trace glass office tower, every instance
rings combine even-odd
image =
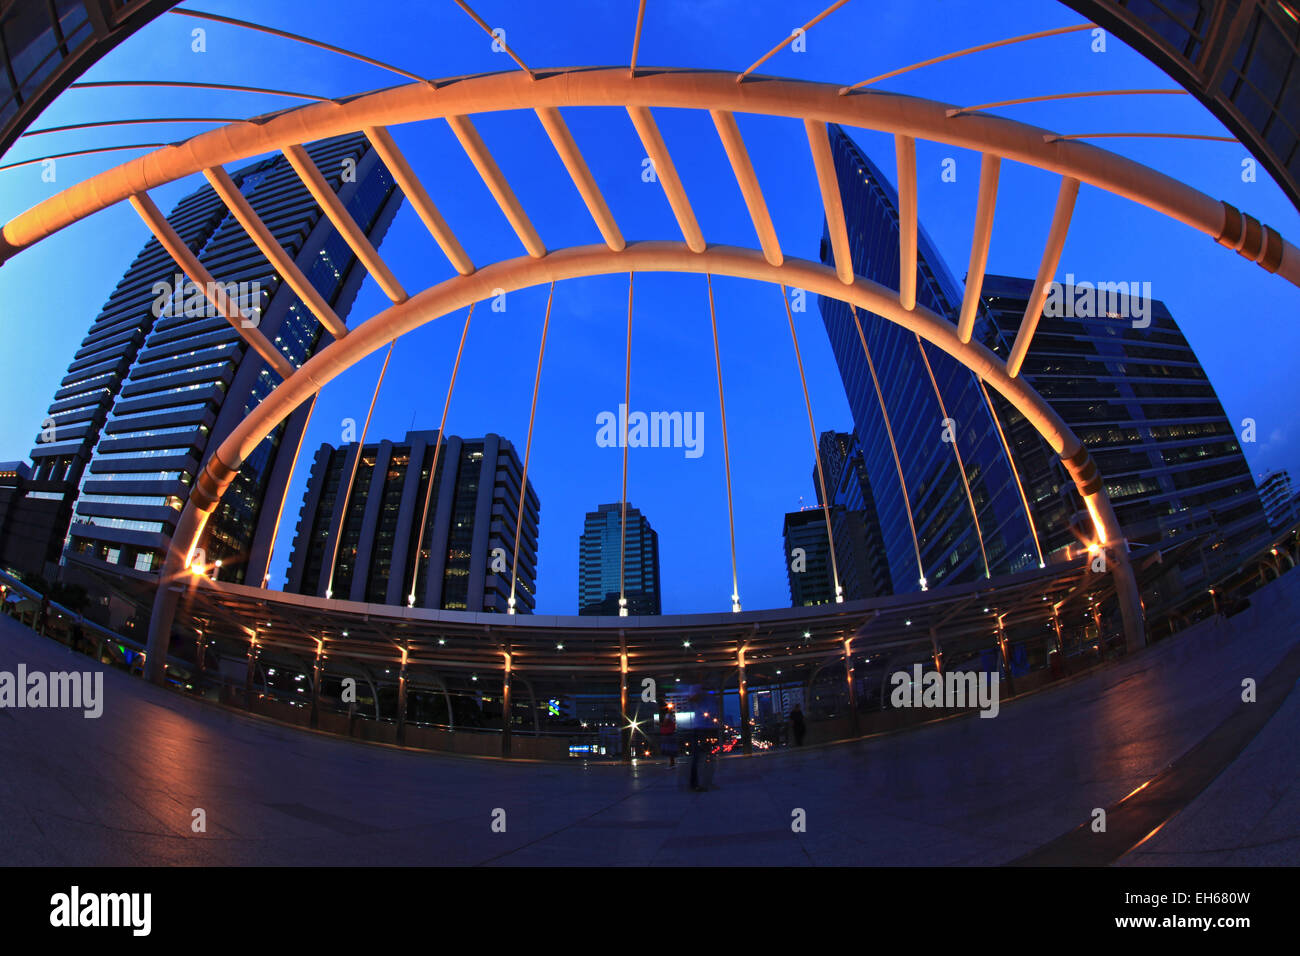
[[[194,477],[223,439],[272,391],[279,379],[227,321],[207,306],[152,239],[115,293],[78,356],[78,376],[108,376],[77,381],[78,395],[62,399],[51,410],[79,402],[92,423],[111,406],[83,477],[69,534],[69,550],[83,562],[112,564],[116,573],[153,574],[160,566]],[[257,328],[297,368],[330,338],[313,315],[275,271],[209,186],[184,199],[169,219],[217,282],[237,284],[245,305],[257,309]],[[232,178],[272,234],[340,317],[345,316],[366,272],[281,154],[238,171]],[[251,453],[210,520],[201,543],[208,561],[221,560],[220,579],[260,585],[264,578],[276,520],[294,454],[310,410],[307,402]],[[377,246],[403,197],[363,134],[350,135],[307,145],[308,154],[359,225]],[[187,285],[188,294],[169,299],[166,289]],[[94,442],[88,426],[79,455]],[[93,354],[97,363],[80,367]]]
[[[623,534],[623,507],[621,503],[601,504],[597,510],[586,514],[583,532],[579,540],[579,615],[619,615],[620,567],[623,572],[623,589],[629,615],[658,615],[662,613],[658,537],[645,516],[628,502],[624,559],[620,562],[620,544]]]
[[[290,592],[393,605],[412,604],[432,609],[508,612],[523,466],[511,442],[493,433],[475,440],[448,435],[440,450],[431,494],[429,488],[437,431],[410,431],[402,442],[355,443],[339,448],[323,444],[315,456],[290,558],[286,589]],[[515,587],[516,613],[532,613],[535,603],[540,503],[530,480],[523,498]]]
[[[1264,542],[1270,532],[1266,516],[1235,431],[1201,365],[1163,302],[1152,299],[1132,309],[1124,296],[1109,313],[1094,316],[1043,314],[1020,374],[1061,416],[1091,453],[1129,542],[1160,546],[1199,537],[1199,547],[1179,561],[1178,582],[1191,589]],[[982,289],[994,325],[1005,341],[1015,337],[1034,285],[1030,279],[988,275]],[[1039,526],[1049,549],[1079,547],[1067,524],[1040,519]],[[1058,463],[1056,483],[1073,513],[1081,510],[1075,490]],[[1064,302],[1074,302],[1086,287],[1062,286]]]
[[[942,351],[922,342],[915,334],[869,312],[857,313],[871,358],[870,364],[848,304],[822,297],[820,309],[847,395],[871,491],[874,497],[892,588],[897,593],[1019,571],[1043,563],[993,411],[975,375]],[[892,289],[899,289],[899,217],[896,191],[843,130],[832,124],[830,137],[856,273]],[[963,295],[926,233],[920,228],[917,261],[917,303],[956,323]],[[822,262],[833,262],[828,231],[822,235]],[[982,313],[977,324],[987,330],[988,316]],[[897,447],[897,465],[890,439],[890,430]]]

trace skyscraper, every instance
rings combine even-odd
[[[1094,533],[1088,514],[1059,460],[1027,420],[956,361],[895,324],[863,312],[861,338],[848,305],[823,298],[820,306],[853,413],[895,590],[908,590],[917,565],[929,585],[1009,572],[1079,553],[1080,544]],[[1263,512],[1235,435],[1200,365],[1163,303],[1125,300],[1114,315],[1047,314],[1041,321],[1020,375],[1060,414],[1092,454],[1129,542],[1156,545],[1199,536],[1199,548],[1181,557],[1176,581],[1190,588],[1247,549],[1264,531]],[[899,220],[896,191],[841,129],[831,126],[831,140],[856,272],[890,288],[899,288]],[[975,339],[1005,358],[1019,329],[1033,282],[987,275],[973,330]],[[918,236],[917,302],[955,323],[963,295],[922,227]],[[1074,302],[1075,288],[1058,287],[1059,297]],[[823,237],[822,260],[832,260],[828,234]],[[1140,322],[1118,318],[1142,313]]]
[[[858,311],[861,337],[848,303],[822,297],[819,306],[847,395],[868,481],[875,502],[891,585],[895,593],[1022,570],[1042,562],[998,425],[978,378],[960,363],[906,329],[871,313]],[[899,216],[896,191],[843,130],[831,125],[830,140],[845,213],[854,271],[891,289],[899,289]],[[963,295],[923,228],[918,230],[917,303],[955,322]],[[820,258],[829,264],[833,257],[828,231],[824,231]],[[987,327],[987,315],[982,313],[976,325]]]
[[[832,506],[832,524],[839,578],[846,599],[851,600],[893,593],[888,564],[881,537],[880,524],[861,449],[854,433],[827,431],[820,436],[819,447],[827,494]],[[813,483],[818,503],[822,503],[821,485],[814,467]]]
[[[808,606],[833,603],[835,596],[825,513],[821,506],[809,506],[784,515],[783,528],[784,558],[790,591],[792,607]],[[836,505],[831,511],[832,529],[838,523],[843,526],[844,508]],[[845,580],[841,571],[841,584]]]
[[[42,537],[34,546],[44,552],[48,563],[59,561],[84,473],[120,390],[157,318],[153,310],[157,283],[173,284],[177,266],[156,239],[150,239],[114,290],[76,352],[37,435],[28,497],[57,503],[43,506],[47,519],[40,529],[29,527],[27,532]],[[132,477],[95,479],[84,503],[87,516],[99,514],[106,529],[114,519],[100,505],[127,505],[114,530],[143,544],[142,530],[127,523],[150,516],[149,529],[165,523],[158,516],[170,517],[174,527],[177,504],[189,491],[179,469],[147,469]],[[189,249],[202,250],[227,214],[215,191],[206,187],[180,200],[168,221]],[[116,426],[139,420],[154,428],[186,419],[152,413],[134,418],[124,412],[113,422]],[[117,565],[126,552],[129,566],[136,567],[136,554],[123,539],[99,552]],[[239,336],[226,325],[228,334],[220,337],[224,349]],[[127,431],[122,451],[135,445]],[[149,556],[142,571],[157,566]],[[195,429],[212,424],[203,420],[189,427]]]
[[[273,390],[279,378],[183,276],[156,240],[149,241],[92,327],[50,412],[57,425],[55,442],[43,442],[33,453],[40,478],[57,481],[76,507],[68,534],[69,551],[82,562],[111,564],[118,573],[152,574],[160,565],[194,476],[233,428]],[[217,282],[238,289],[259,331],[297,368],[330,338],[314,315],[275,271],[210,186],[181,200],[168,221]],[[236,187],[316,290],[341,318],[346,314],[366,273],[282,154],[231,174]],[[222,560],[221,579],[260,584],[266,571],[278,509],[310,407],[306,402],[250,455],[209,522],[201,545],[208,560]],[[364,136],[354,134],[308,145],[306,151],[359,227],[377,244],[400,206],[402,195]]]
[[[1158,546],[1204,535],[1202,548],[1182,559],[1178,569],[1181,585],[1192,588],[1216,568],[1231,564],[1269,533],[1264,511],[1234,429],[1204,371],[1164,303],[1155,299],[1139,302],[1120,294],[1104,311],[1049,308],[1041,318],[1020,373],[1076,433],[1096,463],[1128,541]],[[1012,339],[1020,325],[1034,284],[1028,279],[988,275],[981,291],[1003,342]],[[1083,507],[1059,462],[1049,486],[1030,491],[1031,504],[1042,509],[1066,501],[1065,510],[1077,514]],[[1044,512],[1037,522],[1047,551],[1079,546],[1067,522],[1051,521]],[[1075,303],[1096,290],[1082,284],[1060,284],[1061,301]],[[1034,464],[1024,464],[1021,475],[1033,472]],[[997,341],[989,347],[1007,354]],[[1016,414],[1006,405],[1007,419]]]
[[[596,511],[587,513],[579,543],[579,615],[618,615],[620,608],[620,571],[629,615],[658,615],[662,613],[658,536],[642,513],[628,502],[627,508],[625,545],[619,548],[623,536],[623,504],[601,504]]]
[[[493,434],[475,440],[448,435],[440,450],[431,494],[429,488],[437,431],[412,431],[400,442],[354,443],[338,448],[325,444],[316,453],[301,510],[285,590],[346,600],[454,610],[508,612],[515,556],[515,535],[520,504],[521,462],[510,441]],[[524,494],[514,595],[517,613],[532,613],[535,602],[540,503],[530,481]]]

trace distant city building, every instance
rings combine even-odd
[[[1264,511],[1235,432],[1200,364],[1163,302],[1154,299],[1139,303],[1122,296],[1112,304],[1113,315],[1085,316],[1042,315],[1019,376],[1048,402],[1091,452],[1128,541],[1157,546],[1203,535],[1202,548],[1181,560],[1177,579],[1189,588],[1254,548],[1269,533]],[[1058,461],[1051,465],[1055,477],[1046,486],[1032,477],[1044,466],[1030,462],[1032,446],[1013,438],[1029,490],[1045,552],[1078,547],[1077,530],[1049,516],[1062,500],[1072,515],[1083,511],[1076,492]],[[999,339],[987,343],[1006,357],[1005,341],[1013,339],[1021,323],[1033,285],[1032,280],[989,275],[982,290]],[[1026,424],[1000,397],[994,398],[1013,435],[1018,436]],[[1075,287],[1065,285],[1062,299],[1075,302]]]
[[[579,615],[619,615],[620,579],[629,615],[661,615],[662,609],[658,537],[645,516],[628,502],[626,514],[626,535],[623,548],[623,504],[617,503],[599,505],[598,510],[586,513],[583,532],[579,540]]]
[[[832,505],[839,508],[832,513],[832,524],[839,578],[847,601],[893,593],[876,509],[861,449],[853,433],[826,431],[820,436],[819,447],[828,497]],[[818,505],[822,503],[821,488],[814,465],[813,479]]]
[[[225,437],[271,392],[280,379],[186,278],[156,240],[148,241],[94,323],[70,367],[33,450],[33,490],[62,496],[60,525],[47,544],[56,553],[66,529],[69,550],[83,567],[112,566],[115,573],[151,577],[159,568],[195,476]],[[167,220],[216,280],[237,290],[241,307],[256,311],[256,327],[297,368],[331,337],[275,271],[209,185],[181,200]],[[200,545],[209,561],[221,560],[220,579],[255,584],[263,582],[280,504],[312,402],[308,400],[250,454],[209,521]],[[332,309],[344,318],[366,273],[285,158],[281,154],[230,174],[240,192]],[[403,197],[363,134],[354,134],[306,145],[307,152],[358,226],[378,245]]]
[[[867,481],[876,509],[890,586],[895,594],[1022,570],[1043,563],[994,413],[976,375],[945,352],[920,340],[916,334],[871,312],[857,311],[861,337],[848,303],[821,296],[820,309],[853,416]],[[896,190],[841,128],[831,124],[829,132],[855,272],[890,289],[899,288],[899,215]],[[964,295],[923,228],[918,229],[917,303],[955,322]],[[823,232],[821,261],[834,262],[828,230]],[[987,314],[981,313],[977,326],[987,327]]]
[[[437,431],[410,431],[401,442],[352,443],[341,448],[323,444],[315,455],[297,527],[287,576],[286,591],[376,604],[407,605],[414,594],[414,606],[435,609],[508,612],[523,466],[511,442],[494,434],[473,440],[448,435],[439,452],[431,497],[428,491]],[[530,481],[524,496],[515,585],[516,612],[532,613],[535,601],[540,503]],[[427,497],[429,506],[421,537],[421,522]]]
[[[834,575],[830,558],[831,551],[827,535],[825,510],[820,506],[808,506],[784,516],[783,527],[784,560],[786,568],[792,607],[808,606],[835,603]],[[832,530],[836,535],[837,552],[841,549],[840,536],[846,529],[846,509],[838,505],[830,509]],[[849,599],[843,569],[838,567],[841,587],[845,589],[845,598]]]
[[[1273,530],[1278,531],[1288,528],[1300,520],[1300,498],[1293,490],[1289,471],[1281,470],[1266,474],[1259,482],[1259,494],[1269,525]]]

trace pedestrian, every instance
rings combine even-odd
[[[669,701],[661,711],[659,725],[660,753],[668,758],[668,766],[670,770],[675,768],[675,761],[678,749],[676,734],[676,717],[674,705]]]
[[[790,724],[796,746],[802,746],[806,730],[803,712],[800,705],[796,704],[793,708],[789,716]]]

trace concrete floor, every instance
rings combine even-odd
[[[997,719],[963,718],[854,743],[723,760],[710,793],[685,791],[661,762],[624,766],[511,763],[402,751],[294,730],[181,697],[105,667],[103,717],[85,720],[80,711],[0,709],[0,862],[12,865],[341,865],[354,864],[955,865],[1009,863],[1090,820],[1093,808],[1113,806],[1219,727],[1241,703],[1242,677],[1264,678],[1300,640],[1300,574],[1291,574],[1253,596],[1251,608],[1228,621],[1206,621],[1174,640],[1062,686],[1004,704]],[[1293,743],[1300,728],[1300,695],[1293,690],[1266,726],[1211,784],[1120,864],[1300,864],[1300,755]],[[0,671],[92,669],[96,664],[0,616]],[[191,832],[192,811],[206,811],[207,832]],[[806,832],[791,830],[796,810],[805,812]],[[505,810],[505,833],[492,829],[496,810]]]

